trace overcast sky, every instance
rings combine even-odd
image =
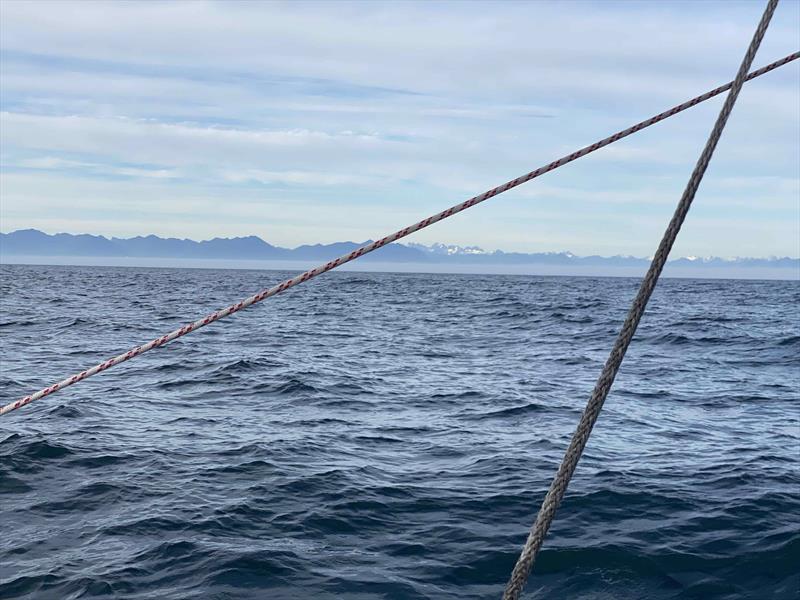
[[[34,227],[46,231],[130,236],[150,234],[200,239],[254,234],[280,246],[377,238],[732,79],[764,7],[764,2],[499,2],[383,3],[17,2],[1,2],[0,230]],[[722,96],[413,236],[410,241],[481,245],[487,249],[651,256],[723,101]],[[800,256],[800,66],[797,62],[746,84],[672,256]],[[754,63],[757,67],[800,49],[800,2],[782,1]]]

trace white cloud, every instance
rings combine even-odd
[[[165,179],[180,178],[180,173],[174,170],[127,167],[92,162],[71,160],[58,157],[44,156],[42,157],[21,159],[13,163],[13,167],[26,169],[47,170],[75,170],[88,171],[94,174],[107,176],[112,175],[127,177]]]
[[[762,7],[750,2],[656,3],[429,3],[1,2],[0,7],[0,100],[0,147],[3,165],[2,227],[59,223],[114,229],[119,234],[155,233],[199,236],[255,233],[253,222],[273,223],[281,231],[266,238],[284,244],[377,236],[525,172],[731,78]],[[620,244],[615,254],[645,248],[692,167],[721,102],[719,98],[562,169],[456,221],[420,235],[420,239],[523,250],[569,249],[583,253]],[[772,211],[757,228],[764,248],[794,247],[762,223],[797,223],[800,108],[797,83],[800,67],[793,64],[747,85],[704,182],[705,205],[735,210],[741,222],[754,201]],[[760,65],[796,50],[800,3],[781,3],[756,62]],[[720,246],[716,251],[689,248],[688,254],[732,254],[736,240],[720,232],[695,243]],[[638,223],[631,232],[611,223]]]
[[[239,183],[244,182],[256,182],[264,184],[310,185],[319,186],[367,185],[376,183],[374,178],[346,174],[303,171],[286,171],[280,172],[255,169],[240,171],[225,171],[222,176],[228,181]]]
[[[564,91],[663,94],[665,87],[682,95],[704,86],[715,70],[732,73],[762,8],[752,3],[679,4],[680,10],[670,10],[669,6],[633,9],[626,3],[597,7],[587,3],[494,3],[488,4],[400,3],[295,3],[165,2],[131,3],[63,2],[3,3],[3,43],[6,48],[96,60],[133,62],[150,67],[169,65],[201,71],[197,65],[233,71],[237,68],[261,73],[329,79],[361,85],[435,92],[471,89],[473,95],[483,96],[545,88]],[[797,6],[787,3],[781,6],[767,38],[762,56],[795,51]],[[708,44],[711,27],[715,44]]]
[[[265,152],[280,152],[283,157],[290,153],[295,157],[307,156],[311,153],[335,153],[374,152],[397,143],[381,139],[377,136],[344,131],[336,133],[298,129],[288,130],[246,130],[220,127],[196,126],[120,118],[99,118],[79,116],[51,116],[4,112],[0,116],[4,145],[34,150],[44,148],[68,152],[110,156],[131,162],[153,163],[167,165],[212,164],[218,161],[228,163],[243,161],[250,164],[262,162]]]

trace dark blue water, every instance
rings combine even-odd
[[[471,599],[498,598],[635,290],[634,279],[332,273],[0,419],[0,598],[226,599],[231,598]],[[800,582],[800,391],[800,284],[793,282],[666,280],[659,285],[527,587],[529,598],[797,598]],[[287,276],[278,272],[64,267],[2,266],[1,393],[4,404]]]

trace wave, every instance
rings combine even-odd
[[[319,280],[311,293],[296,292],[162,348],[36,404],[0,418],[0,564],[0,597],[36,598],[286,599],[309,598],[480,599],[499,596],[636,288],[633,279],[361,275]],[[533,597],[589,599],[768,598],[794,600],[798,586],[798,448],[796,284],[665,280],[660,285],[589,442],[536,566],[528,594]],[[106,269],[39,268],[25,284],[26,267],[13,267],[15,288],[3,298],[0,392],[9,400],[103,358],[103,348],[124,349],[136,338],[225,303],[233,289],[259,289],[266,275],[257,271]],[[57,281],[64,304],[39,303],[40,290]],[[134,323],[127,310],[132,310],[165,318],[145,325]],[[71,326],[37,338],[47,324]],[[123,299],[122,288],[144,290],[140,296]]]

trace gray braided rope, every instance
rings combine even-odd
[[[769,0],[766,8],[704,149],[699,158],[683,194],[633,302],[626,319],[600,375],[557,473],[544,500],[505,590],[503,600],[517,600],[521,593],[551,524],[611,387],[676,238],[687,214],[733,107],[779,0]]]

